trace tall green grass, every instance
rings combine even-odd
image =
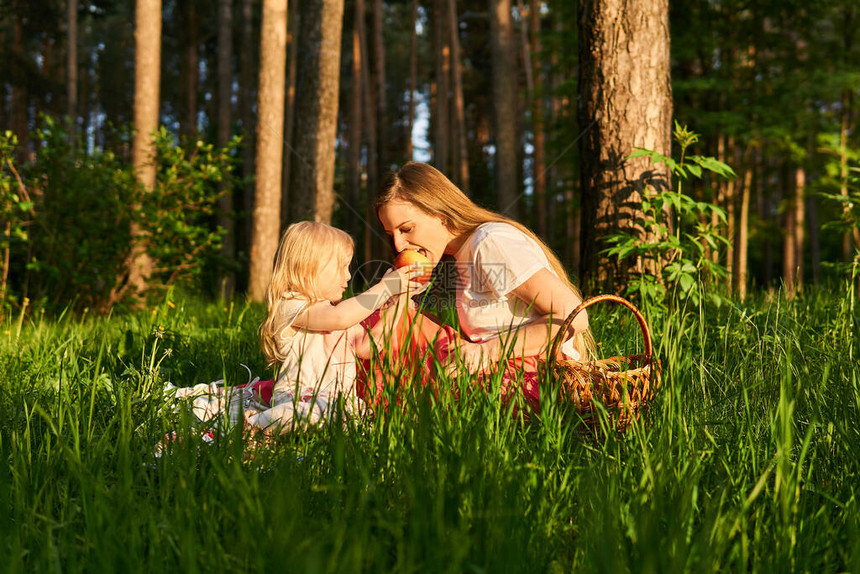
[[[547,396],[542,418],[525,424],[517,411],[499,404],[497,387],[469,393],[470,380],[457,380],[460,399],[414,386],[390,412],[277,439],[272,446],[246,450],[239,431],[224,431],[213,444],[205,444],[187,412],[166,408],[159,394],[167,380],[179,386],[225,378],[232,384],[246,382],[245,362],[255,374],[266,374],[256,335],[262,308],[176,301],[147,312],[111,317],[11,317],[0,328],[0,568],[12,572],[152,571],[471,572],[860,571],[860,365],[860,319],[851,294],[814,291],[795,301],[763,297],[730,307],[682,309],[651,319],[665,375],[657,399],[625,435],[588,436],[570,409]],[[631,353],[641,346],[636,323],[625,309],[595,308],[590,318],[604,355]],[[182,437],[158,460],[153,455],[157,441],[174,429]]]

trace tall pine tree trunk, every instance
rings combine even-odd
[[[412,11],[411,15],[410,38],[410,73],[409,94],[406,147],[406,155],[407,159],[411,160],[413,156],[413,147],[412,136],[415,119],[415,101],[417,94],[418,58],[418,36],[417,32],[418,14],[418,0],[411,0],[411,7]]]
[[[135,80],[134,103],[134,137],[132,147],[132,160],[135,172],[144,189],[148,191],[153,189],[156,181],[155,150],[153,135],[158,126],[159,118],[162,15],[162,0],[136,0],[135,27]],[[146,251],[145,241],[138,226],[134,225],[132,229],[133,242],[128,283],[140,293],[145,287],[152,268],[152,262]]]
[[[748,151],[748,165],[745,171],[743,183],[741,190],[739,212],[737,223],[737,246],[735,251],[734,284],[735,293],[740,300],[745,300],[748,284],[748,248],[749,226],[749,210],[753,181],[753,176],[758,156],[756,148],[751,145]]]
[[[67,0],[68,37],[67,42],[67,71],[66,75],[67,87],[67,115],[69,119],[69,135],[70,141],[74,142],[76,138],[78,107],[78,58],[77,54],[78,38],[78,0]]]
[[[450,33],[453,104],[454,104],[453,116],[454,120],[455,147],[453,156],[455,181],[462,190],[469,190],[469,169],[465,117],[465,110],[462,75],[462,60],[459,37],[459,23],[456,6],[456,0],[447,0],[448,12],[448,21]]]
[[[450,51],[449,36],[446,24],[446,17],[447,11],[446,0],[433,0],[433,18],[436,60],[435,81],[436,89],[433,120],[434,128],[433,156],[435,165],[441,172],[449,173],[450,153],[449,149],[450,137],[449,103]]]
[[[600,283],[616,289],[623,285],[629,268],[614,267],[617,276],[613,278],[608,258],[602,254],[604,236],[618,229],[629,229],[644,236],[645,230],[636,227],[635,221],[641,214],[642,194],[647,186],[658,190],[671,188],[669,171],[642,158],[624,161],[637,146],[670,156],[672,100],[670,78],[668,0],[644,0],[634,3],[618,0],[583,0],[580,5],[580,63],[579,114],[581,126],[595,125],[583,137],[582,154],[583,222],[583,261],[590,275]]]
[[[367,223],[375,220],[375,214],[373,208],[373,195],[379,186],[379,179],[377,155],[377,129],[375,100],[373,96],[374,92],[368,65],[363,65],[361,72],[361,84],[363,107],[364,132],[366,136],[367,161],[367,176],[366,191],[368,195],[365,202],[364,249],[364,261],[370,261],[381,255],[382,251],[375,239],[373,226]],[[369,63],[366,28],[364,18],[359,18],[357,22],[359,39],[359,45],[362,62]],[[362,2],[362,13],[364,12],[363,1]]]
[[[364,18],[364,0],[355,0],[352,36],[351,97],[349,101],[348,122],[348,140],[346,177],[347,217],[347,230],[356,238],[359,230],[357,223],[359,219],[354,211],[360,204],[361,178],[361,167],[360,163],[361,155],[362,129],[362,73],[364,63],[362,59],[359,26],[359,19]]]
[[[184,114],[180,122],[180,134],[189,137],[197,137],[197,125],[198,107],[197,103],[200,74],[199,49],[200,20],[195,0],[184,0],[181,4],[183,12],[184,25],[186,34],[181,67],[182,71],[181,77]]]
[[[302,5],[301,16],[302,24],[299,36],[299,49],[302,56],[299,72],[296,107],[295,148],[303,157],[294,163],[291,169],[290,191],[296,219],[312,219],[320,222],[331,223],[334,205],[334,174],[340,68],[340,53],[344,0],[306,0]]]
[[[797,265],[796,258],[796,229],[794,193],[793,189],[787,189],[795,183],[785,176],[787,169],[783,169],[781,175],[781,183],[785,200],[784,205],[785,209],[782,216],[784,230],[782,256],[782,277],[787,297],[793,298],[795,294]]]
[[[373,75],[375,82],[376,108],[378,137],[377,142],[377,152],[378,172],[383,178],[390,169],[388,148],[389,142],[389,129],[387,117],[387,93],[386,60],[383,29],[384,25],[384,5],[382,0],[371,0],[372,4],[373,32]]]
[[[300,23],[299,18],[299,0],[294,0],[289,3],[288,14],[288,43],[287,86],[285,108],[285,116],[283,136],[285,144],[282,181],[282,198],[281,215],[283,228],[290,220],[290,191],[289,187],[292,162],[297,153],[293,148],[293,138],[295,118],[296,87],[298,63],[298,32]]]
[[[531,113],[534,151],[533,155],[534,189],[536,208],[537,230],[542,237],[547,238],[547,199],[544,120],[543,107],[543,75],[541,69],[541,54],[542,50],[540,34],[540,2],[536,0],[531,0],[529,13],[532,67],[533,71],[533,91]]]
[[[496,189],[499,210],[504,214],[515,217],[519,217],[519,184],[518,180],[517,125],[518,120],[516,51],[514,42],[510,0],[489,0],[490,36],[492,68],[492,97],[495,152],[493,160],[494,168],[494,185]]]
[[[21,6],[23,0],[14,0],[13,5],[14,10],[13,23],[13,43],[12,50],[15,57],[13,62],[16,67],[14,71],[11,100],[11,114],[12,130],[17,136],[19,146],[16,155],[17,162],[21,164],[29,160],[29,101],[23,66],[25,59],[25,51],[23,35],[23,10]]]
[[[735,250],[737,225],[736,220],[737,214],[736,179],[730,179],[725,185],[726,234],[725,235],[728,240],[726,250],[727,286],[731,292],[734,288]],[[740,170],[738,159],[742,156],[735,147],[734,136],[729,136],[727,147],[730,153],[734,153],[735,160],[734,165]]]
[[[785,215],[786,223],[786,232],[783,253],[783,275],[787,294],[790,298],[802,291],[803,281],[803,253],[805,214],[805,204],[804,199],[806,178],[804,169],[798,165],[793,171],[790,183],[790,194]]]
[[[260,58],[260,77],[258,93],[258,113],[256,179],[250,254],[250,270],[248,294],[251,300],[262,301],[272,272],[272,265],[279,239],[280,221],[283,138],[281,132],[283,126],[287,21],[287,8],[285,0],[263,0],[263,7]]]
[[[248,182],[241,191],[241,209],[245,217],[237,222],[237,243],[240,250],[244,249],[246,254],[250,252],[252,218],[254,195],[254,184],[252,179],[255,169],[255,158],[256,142],[254,72],[257,68],[254,62],[253,21],[253,0],[241,0],[241,30],[239,46],[239,66],[238,70],[239,84],[239,113],[243,131],[242,160],[242,171]]]
[[[232,87],[233,83],[232,68],[232,0],[218,0],[218,45],[217,66],[218,82],[217,105],[217,143],[219,147],[225,146],[231,140],[232,108]],[[222,242],[221,254],[228,262],[232,262],[235,256],[235,234],[233,212],[233,196],[232,183],[223,186],[219,204],[218,224],[225,232]],[[219,294],[224,298],[231,298],[235,288],[235,273],[231,270],[222,270],[219,282]]]

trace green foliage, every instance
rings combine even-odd
[[[698,141],[698,136],[676,122],[673,137],[681,148],[680,159],[676,160],[656,152],[637,148],[628,158],[647,157],[655,164],[664,164],[669,168],[677,185],[677,191],[657,191],[652,188],[646,189],[634,228],[617,232],[607,237],[607,242],[612,245],[605,252],[619,261],[631,259],[641,262],[640,269],[627,287],[627,294],[638,294],[645,305],[665,310],[667,296],[676,295],[695,304],[705,297],[718,304],[723,300],[715,291],[706,292],[703,284],[726,276],[725,268],[709,258],[706,248],[714,252],[727,241],[712,224],[713,216],[725,223],[725,211],[710,203],[696,200],[684,192],[684,183],[693,180],[701,180],[707,171],[724,178],[732,178],[736,175],[730,167],[714,158],[687,154],[687,149]],[[637,229],[645,231],[644,237]]]
[[[33,136],[36,152],[35,162],[25,167],[26,181],[36,199],[31,239],[26,252],[18,254],[18,264],[27,269],[20,286],[33,300],[41,300],[48,306],[65,306],[99,308],[108,301],[124,273],[131,243],[130,226],[134,216],[131,208],[138,194],[133,174],[112,151],[97,151],[86,155],[79,142],[72,142],[63,127],[51,117],[45,117]]]
[[[823,229],[833,230],[838,233],[860,233],[860,162],[860,153],[855,149],[849,148],[845,150],[846,165],[842,164],[839,146],[828,137],[823,136],[819,139],[823,149],[829,152],[827,156],[828,160],[825,165],[825,176],[820,179],[818,186],[821,190],[819,195],[838,208],[838,213],[837,217],[823,225]],[[860,251],[856,251],[853,266],[860,262]],[[835,264],[849,270],[852,266],[852,263]],[[845,195],[840,192],[844,185]],[[845,172],[843,178],[843,168]]]
[[[157,172],[155,189],[140,196],[141,207],[139,221],[147,251],[155,262],[154,275],[161,285],[199,286],[202,271],[208,265],[215,265],[224,230],[213,225],[218,201],[227,185],[231,185],[232,172],[236,164],[236,150],[240,140],[238,136],[222,149],[198,140],[192,145],[176,145],[174,137],[162,126],[155,135]]]
[[[9,256],[11,251],[16,243],[25,243],[28,239],[28,233],[27,228],[33,205],[14,165],[14,154],[17,147],[17,136],[7,130],[0,138],[0,224],[2,228],[0,239],[0,273],[2,273],[2,284],[0,284],[0,303],[7,303],[7,283],[9,272]]]
[[[33,162],[22,167],[19,181],[12,156],[15,143],[13,135],[0,139],[2,221],[6,231],[0,244],[0,256],[8,254],[8,263],[4,268],[3,302],[7,304],[24,295],[48,308],[105,309],[128,294],[125,286],[133,241],[140,240],[155,264],[151,287],[160,289],[166,286],[201,287],[203,270],[221,263],[217,258],[223,230],[216,227],[214,219],[221,186],[230,185],[238,138],[222,149],[200,142],[189,150],[177,144],[164,127],[155,134],[157,171],[156,187],[148,193],[138,184],[131,167],[108,150],[87,153],[81,142],[73,142],[59,123],[51,117],[44,117],[32,137],[36,153]],[[136,239],[131,235],[134,224],[142,234]]]

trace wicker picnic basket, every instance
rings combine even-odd
[[[654,359],[650,330],[641,312],[630,301],[614,295],[599,295],[584,301],[567,317],[553,343],[545,365],[560,381],[560,391],[563,400],[572,401],[583,420],[593,429],[597,429],[599,425],[597,401],[602,405],[617,430],[624,431],[632,419],[638,417],[642,406],[652,398],[660,385],[660,361]],[[643,354],[620,356],[586,362],[566,360],[559,357],[559,348],[570,325],[579,313],[598,302],[614,301],[630,309],[638,321],[644,340]]]

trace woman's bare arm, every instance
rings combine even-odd
[[[511,292],[509,296],[515,296],[524,307],[530,306],[545,318],[523,327],[508,335],[503,333],[500,338],[481,343],[462,342],[460,352],[469,371],[475,372],[498,361],[504,351],[510,358],[539,355],[547,352],[549,344],[557,335],[562,324],[569,314],[581,303],[581,299],[560,279],[547,269],[541,269],[522,284]],[[571,325],[570,336],[585,331],[588,327],[587,312],[581,312]],[[502,349],[502,345],[513,339],[514,334],[516,338],[512,348]]]

